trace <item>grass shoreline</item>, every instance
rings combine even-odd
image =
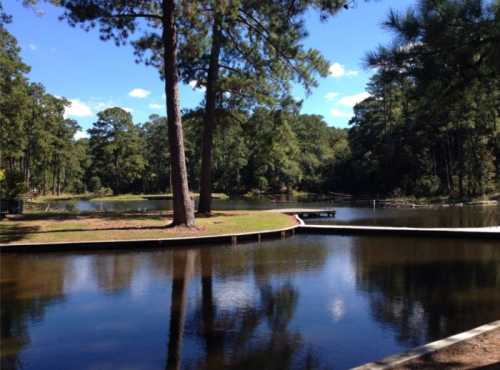
[[[383,202],[409,206],[413,205],[422,206],[441,206],[462,204],[467,205],[478,205],[485,204],[489,202],[500,201],[500,193],[495,193],[487,194],[482,197],[474,197],[456,198],[449,196],[442,196],[420,197],[413,196],[385,197],[379,198],[375,196],[350,196],[346,194],[343,196],[337,193],[325,193],[325,194],[294,191],[290,196],[297,198],[313,198],[319,201],[324,200],[334,200],[340,203],[353,201],[352,203],[376,200],[382,203]],[[92,193],[86,193],[82,194],[67,194],[38,196],[29,200],[34,204],[42,204],[53,201],[76,201],[80,200],[95,201],[128,201],[164,199],[172,199],[172,193],[138,194],[132,194],[104,195]],[[266,198],[273,199],[280,196],[285,196],[288,194],[262,194],[246,193],[238,197],[249,199],[257,199]],[[212,198],[220,200],[229,200],[230,196],[224,193],[213,193]],[[200,193],[192,192],[191,194],[193,198],[198,198]]]
[[[30,202],[37,204],[41,204],[53,201],[77,201],[81,200],[96,201],[132,201],[152,199],[172,199],[172,193],[152,194],[130,194],[108,195],[102,195],[91,193],[85,193],[83,194],[70,194],[52,195],[38,196],[31,199]],[[215,199],[229,199],[229,196],[223,193],[215,193],[211,196]],[[198,197],[200,193],[191,193],[194,198]]]
[[[0,221],[0,244],[46,243],[57,242],[100,241],[150,239],[160,239],[182,237],[213,236],[227,234],[247,233],[287,228],[296,225],[296,221],[293,216],[279,213],[260,211],[216,211],[210,217],[197,216],[195,228],[167,227],[171,219],[171,213],[163,212],[154,212],[142,214],[132,213],[118,214],[114,213],[102,214],[29,214],[17,216],[12,216]]]

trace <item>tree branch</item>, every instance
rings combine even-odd
[[[107,16],[103,16],[103,18],[148,18],[153,19],[162,20],[162,16],[157,14],[143,13],[129,13],[127,14],[112,14]]]

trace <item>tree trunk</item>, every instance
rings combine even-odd
[[[173,225],[184,225],[189,227],[194,226],[194,211],[193,203],[190,197],[188,182],[181,116],[179,101],[178,76],[177,72],[176,51],[176,44],[175,5],[174,0],[163,0],[163,34],[164,60],[164,75],[167,113],[169,146],[171,162],[173,202]]]
[[[212,169],[213,161],[212,157],[213,141],[213,135],[216,124],[215,114],[216,106],[216,100],[218,89],[217,85],[219,70],[219,59],[221,48],[222,39],[221,30],[222,16],[216,13],[212,30],[212,41],[211,50],[207,80],[205,104],[204,122],[204,126],[202,138],[201,159],[200,190],[200,195],[198,211],[201,213],[205,213],[209,214],[211,212],[212,192]]]

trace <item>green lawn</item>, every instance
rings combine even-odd
[[[148,239],[193,236],[199,236],[251,232],[289,227],[297,223],[292,216],[278,213],[257,211],[232,211],[230,212],[215,212],[211,217],[198,217],[196,221],[196,227],[192,229],[182,228],[167,228],[166,226],[170,221],[170,215],[163,213],[139,214],[102,214],[80,215],[58,214],[29,214],[22,216],[10,216],[0,222],[0,243],[55,242],[87,241],[96,240],[115,240]]]
[[[38,196],[32,199],[33,203],[46,203],[51,201],[62,200],[78,200],[82,199],[94,201],[126,201],[143,200],[147,197],[152,198],[172,198],[172,193],[154,194],[125,194],[113,195],[101,196],[97,194],[89,193],[83,194],[62,194],[58,196],[54,195]],[[223,193],[213,193],[212,196],[215,199],[230,199],[227,195]],[[192,197],[197,197],[200,195],[197,193],[192,193]]]

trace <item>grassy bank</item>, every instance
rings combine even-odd
[[[178,228],[167,228],[171,215],[166,213],[136,214],[98,214],[80,215],[58,214],[29,214],[22,216],[10,216],[6,219],[0,221],[0,243],[57,242],[85,241],[96,240],[117,240],[148,239],[193,236],[199,236],[251,232],[289,227],[295,224],[295,219],[291,216],[278,213],[253,211],[233,211],[229,212],[217,212],[209,217],[197,217],[195,229]]]
[[[172,199],[172,193],[152,194],[134,194],[102,195],[91,193],[85,193],[83,194],[72,194],[50,195],[38,196],[32,199],[33,203],[41,204],[53,201],[87,200],[94,201],[132,201],[150,199]],[[211,195],[215,199],[229,199],[229,196],[223,193],[215,193]],[[198,197],[200,193],[191,193],[194,198]]]

